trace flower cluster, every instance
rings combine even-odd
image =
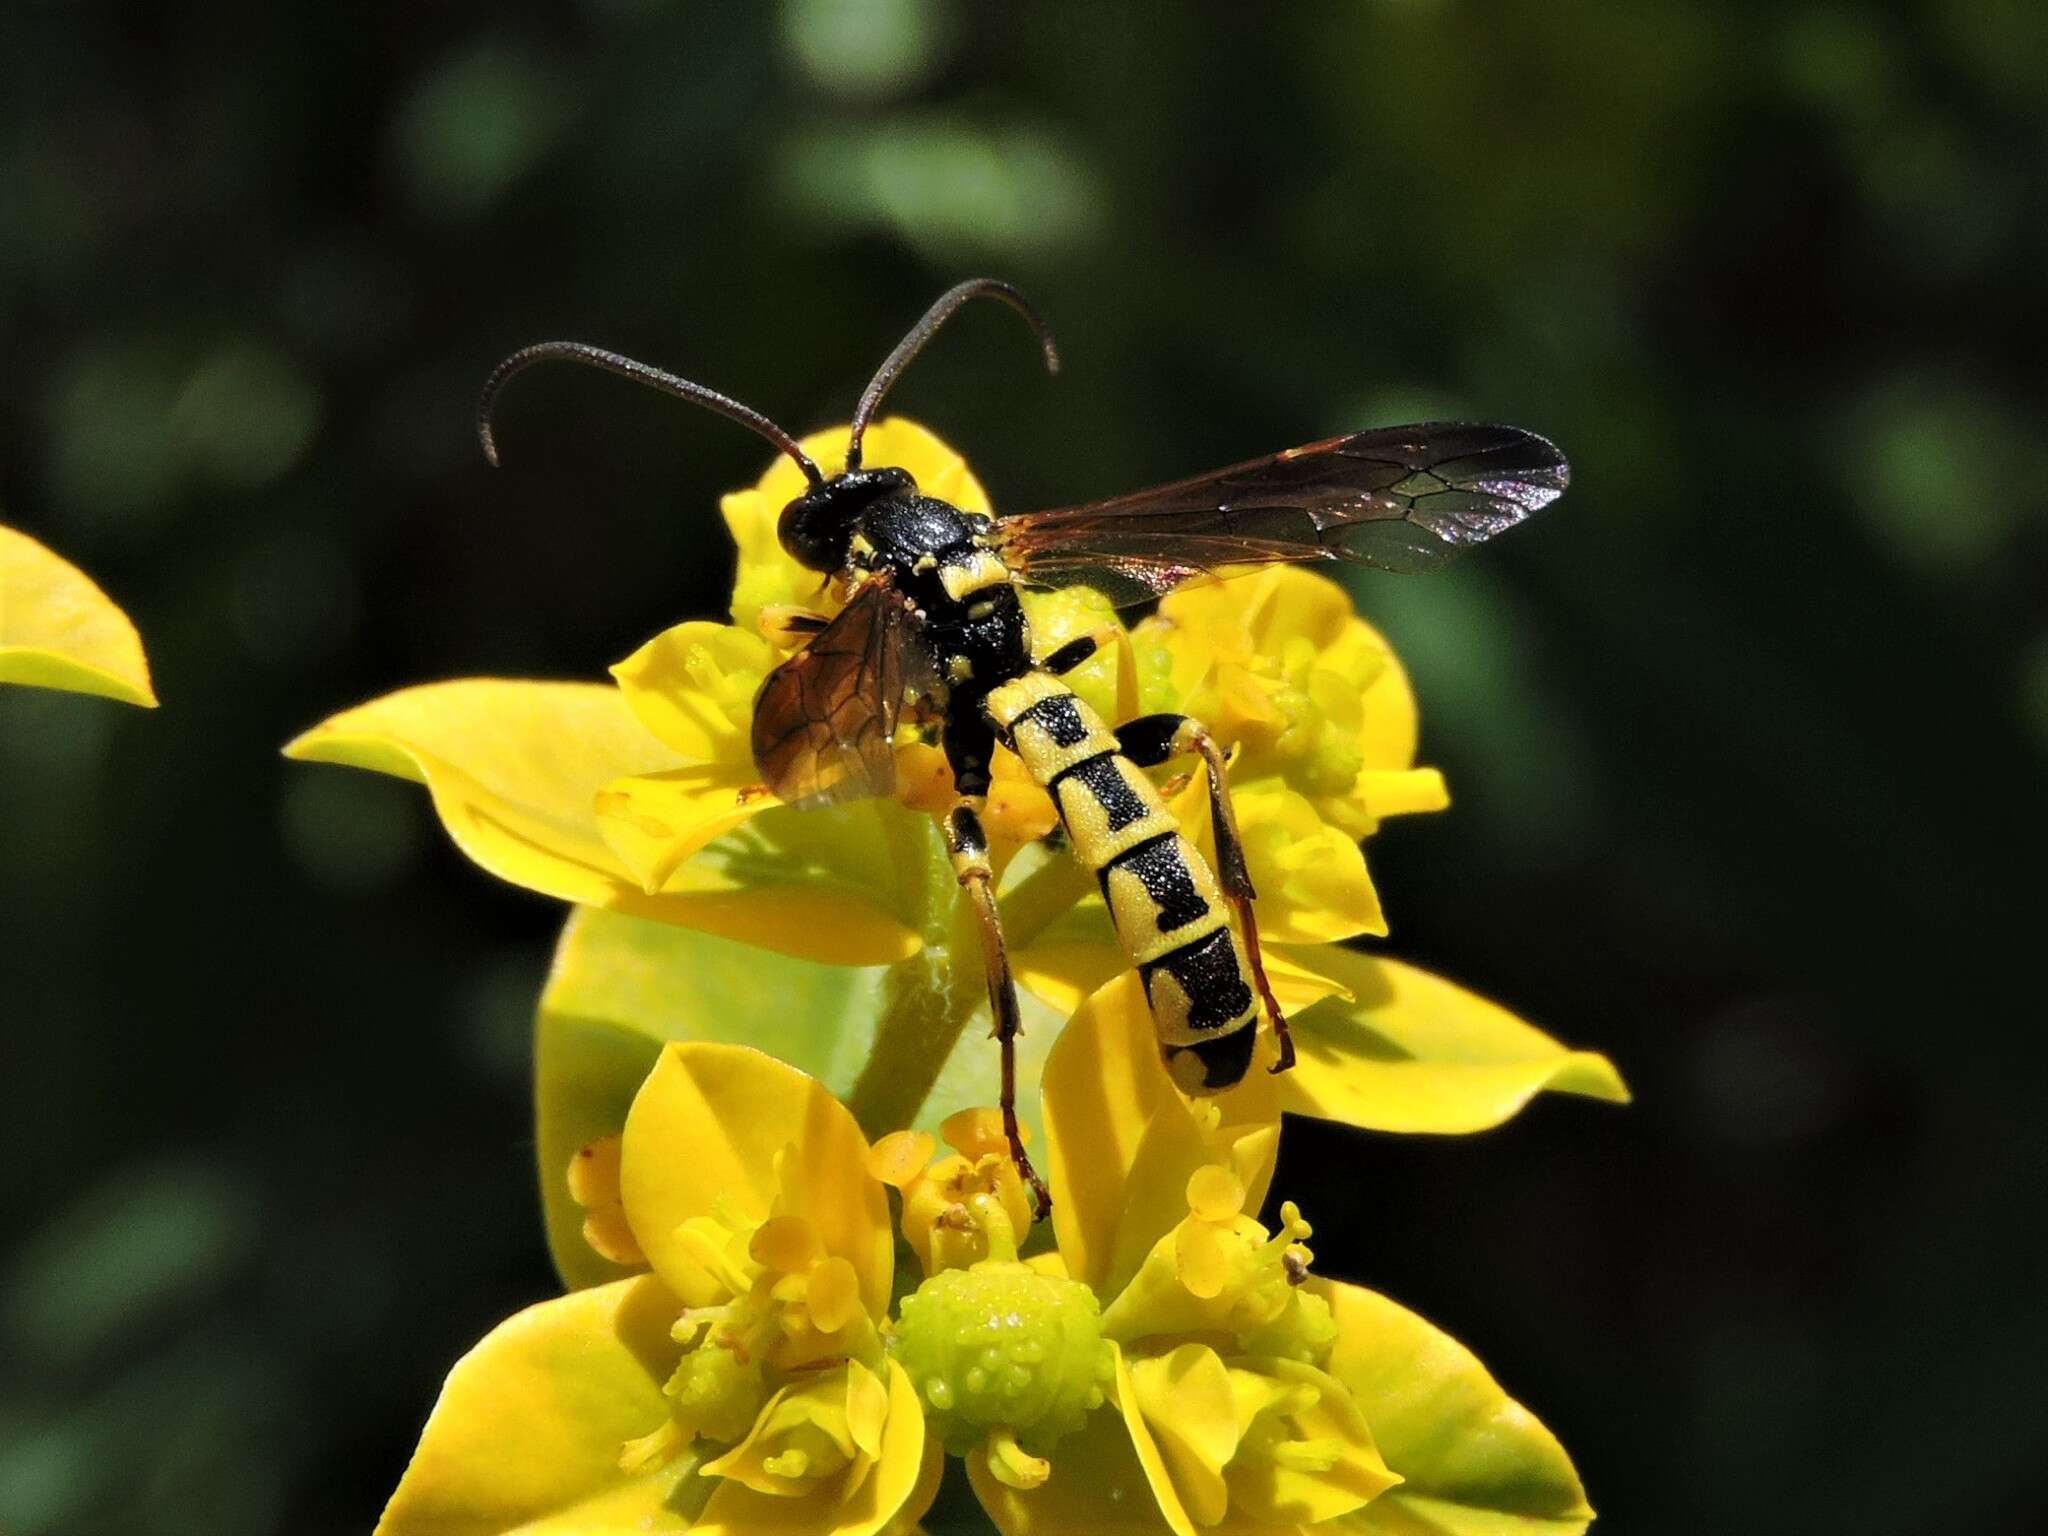
[[[1093,879],[1047,840],[1058,818],[1013,755],[999,751],[986,819],[1002,924],[1025,1003],[1022,1118],[1044,1142],[1052,1216],[1038,1220],[993,1111],[995,1054],[971,1027],[987,1007],[978,935],[931,819],[954,795],[943,752],[912,729],[898,733],[895,796],[814,813],[783,805],[758,784],[749,737],[754,698],[793,645],[785,610],[835,605],[776,541],[776,514],[802,485],[790,463],[722,504],[739,556],[729,621],[677,624],[616,666],[609,686],[471,679],[409,689],[332,717],[287,750],[423,782],[456,845],[493,874],[574,904],[540,1010],[537,1138],[551,1245],[571,1292],[510,1319],[456,1367],[385,1518],[383,1532],[804,1531],[846,1536],[910,1529],[938,1495],[949,1457],[1002,1532],[1580,1529],[1592,1517],[1564,1452],[1459,1346],[1382,1296],[1312,1274],[1311,1226],[1294,1202],[1269,1202],[1283,1113],[1386,1131],[1464,1133],[1500,1123],[1545,1088],[1620,1101],[1627,1092],[1604,1057],[1567,1049],[1484,998],[1347,942],[1386,931],[1360,845],[1386,817],[1445,806],[1441,776],[1416,764],[1416,706],[1398,661],[1333,583],[1284,566],[1176,592],[1131,626],[1085,589],[1025,597],[1041,652],[1083,635],[1115,636],[1067,680],[1106,718],[1174,710],[1201,718],[1224,748],[1259,909],[1264,964],[1296,1033],[1298,1064],[1191,1106],[1162,1072],[1149,1013]],[[922,427],[892,419],[868,432],[867,453],[971,514],[990,510],[967,465]],[[1198,844],[1214,839],[1200,770],[1158,773],[1168,804]],[[843,428],[802,444],[823,465],[844,460]]]
[[[908,1528],[935,1499],[947,1457],[961,1458],[974,1494],[1005,1536],[1074,1531],[1290,1532],[1388,1505],[1384,1529],[1580,1529],[1592,1514],[1557,1442],[1455,1342],[1380,1295],[1311,1274],[1310,1227],[1290,1201],[1271,1230],[1249,1213],[1251,1192],[1271,1181],[1273,1139],[1167,1093],[1102,1116],[1089,1085],[1128,1057],[1130,1000],[1083,1009],[1054,1048],[1046,1093],[1055,1243],[1032,1244],[1032,1212],[991,1110],[952,1115],[942,1137],[906,1129],[869,1144],[845,1107],[810,1077],[745,1046],[668,1045],[635,1098],[620,1141],[576,1159],[577,1193],[645,1258],[647,1272],[531,1307],[490,1334],[453,1372],[379,1530],[386,1536],[451,1529],[866,1533]],[[909,1276],[898,1280],[886,1194],[893,1186]]]

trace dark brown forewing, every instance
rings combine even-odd
[[[903,708],[906,687],[920,688],[928,669],[907,606],[886,571],[865,584],[836,618],[802,651],[769,674],[756,701],[752,729],[753,756],[768,788],[785,802],[809,808],[886,794],[894,787],[893,736]]]
[[[1145,600],[1229,565],[1343,559],[1401,572],[1427,571],[1524,520],[1562,494],[1569,477],[1563,454],[1542,437],[1512,427],[1442,423],[1370,430],[1305,446],[1196,477],[1084,506],[1000,518],[995,536],[1002,556],[1021,577],[1040,586],[1094,585],[1120,604]]]

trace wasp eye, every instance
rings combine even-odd
[[[842,568],[861,512],[883,497],[915,489],[915,482],[906,471],[893,467],[842,473],[786,504],[778,523],[778,538],[788,554],[809,569],[830,573]]]

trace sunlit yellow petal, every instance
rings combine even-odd
[[[842,1500],[840,1487],[832,1481],[798,1498],[758,1493],[735,1479],[720,1481],[691,1530],[699,1536],[812,1536],[874,1536],[896,1521],[915,1522],[937,1491],[937,1479],[928,1477],[923,1413],[903,1369],[891,1362],[886,1365],[888,1403],[879,1456],[851,1496]]]
[[[684,863],[712,843],[778,803],[758,786],[751,762],[738,766],[712,761],[651,775],[617,779],[600,791],[594,805],[601,832],[615,854],[648,894],[658,893]]]
[[[1340,1333],[1327,1370],[1347,1387],[1368,1420],[1385,1463],[1406,1480],[1346,1521],[1346,1531],[1384,1536],[1471,1532],[1494,1536],[1570,1536],[1585,1529],[1593,1514],[1573,1465],[1554,1437],[1526,1408],[1509,1398],[1470,1351],[1421,1318],[1373,1291],[1315,1277],[1307,1283],[1330,1303]]]
[[[1162,1356],[1125,1362],[1137,1407],[1153,1437],[1179,1497],[1194,1520],[1207,1527],[1222,1519],[1230,1501],[1223,1470],[1238,1448],[1239,1432],[1229,1373],[1213,1348],[1189,1342]]]
[[[1067,1025],[1046,1060],[1042,1104],[1048,1137],[1047,1168],[1054,1196],[1053,1225],[1069,1271],[1106,1297],[1114,1295],[1161,1238],[1186,1216],[1189,1175],[1235,1145],[1245,1154],[1236,1167],[1254,1206],[1269,1183],[1278,1127],[1278,1095],[1271,1075],[1254,1070],[1240,1088],[1213,1101],[1220,1125],[1208,1133],[1164,1074],[1144,993],[1135,973],[1125,972],[1087,1000]]]
[[[1629,1093],[1611,1063],[1598,1053],[1570,1050],[1497,1005],[1432,974],[1390,959],[1334,949],[1314,951],[1313,964],[1350,989],[1356,1001],[1330,998],[1291,1020],[1299,1058],[1295,1068],[1278,1079],[1285,1109],[1373,1129],[1404,1132],[1465,1133],[1489,1128],[1513,1116],[1534,1094],[1546,1090],[1626,1103]]]
[[[378,1536],[498,1536],[514,1530],[536,1536],[624,1536],[630,1532],[678,1532],[690,1529],[690,1503],[675,1496],[690,1479],[695,1464],[683,1455],[636,1475],[620,1470],[621,1447],[669,1422],[668,1406],[661,1389],[679,1352],[668,1336],[678,1303],[656,1279],[642,1276],[544,1302],[516,1315],[491,1332],[452,1369],[410,1464],[377,1528]]]
[[[693,1043],[666,1046],[627,1115],[620,1186],[626,1215],[651,1265],[688,1299],[701,1282],[678,1230],[688,1218],[711,1214],[725,1198],[755,1222],[767,1218],[778,1191],[776,1161],[787,1147],[791,1162],[784,1176],[795,1205],[787,1214],[809,1217],[826,1251],[852,1263],[869,1313],[879,1318],[887,1306],[892,1268],[892,1242],[885,1188],[866,1173],[867,1143],[849,1112],[814,1079],[758,1051],[739,1046]]]
[[[1229,1469],[1228,1480],[1232,1511],[1262,1526],[1314,1526],[1367,1507],[1401,1479],[1385,1462],[1361,1407],[1335,1377],[1294,1360],[1239,1358],[1229,1371],[1234,1390],[1240,1401],[1263,1388],[1314,1396],[1312,1405],[1294,1407],[1286,1414],[1290,1433],[1308,1455],[1294,1458],[1282,1453],[1243,1457]]]
[[[0,682],[88,693],[150,707],[157,703],[140,639],[128,618],[88,576],[25,534],[0,525]]]
[[[750,726],[753,704],[768,671],[782,658],[759,632],[716,622],[688,621],[663,632],[610,670],[627,702],[644,726],[687,763],[751,763]]]

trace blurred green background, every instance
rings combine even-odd
[[[1613,1532],[2035,1531],[2048,1508],[2041,896],[2048,715],[2048,451],[2040,338],[2048,329],[2048,24],[2037,2],[985,6],[950,0],[323,6],[21,2],[0,15],[0,514],[90,569],[140,623],[166,706],[157,714],[12,689],[1,701],[0,1530],[33,1533],[359,1533],[395,1481],[447,1364],[503,1313],[551,1291],[529,1174],[528,1023],[560,912],[468,868],[408,786],[280,760],[278,745],[330,711],[412,681],[485,672],[589,678],[672,620],[717,609],[729,569],[714,497],[759,473],[761,444],[701,414],[573,369],[524,380],[502,417],[508,469],[488,472],[470,436],[474,388],[502,353],[544,336],[598,340],[727,388],[800,430],[842,419],[876,359],[946,283],[984,271],[1023,283],[1059,327],[1069,368],[1048,382],[1009,317],[971,310],[893,397],[953,440],[1009,509],[1111,493],[1359,425],[1451,413],[1509,420],[1554,435],[1573,457],[1573,492],[1538,524],[1441,579],[1354,583],[1411,664],[1454,811],[1392,826],[1371,848],[1399,953],[1456,975],[1625,1067],[1641,1098],[1631,1111],[1549,1101],[1498,1134],[1453,1143],[1292,1131],[1281,1184],[1308,1191],[1323,1268],[1381,1287],[1465,1338],[1569,1443]]]

